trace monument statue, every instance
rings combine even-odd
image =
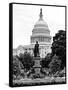
[[[37,40],[34,48],[34,57],[40,56],[39,55],[39,45]]]

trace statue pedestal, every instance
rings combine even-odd
[[[35,72],[35,74],[40,74],[40,71],[41,67],[40,62],[41,58],[39,57],[34,57],[33,59],[35,62],[34,67],[33,65]]]

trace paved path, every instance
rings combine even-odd
[[[38,83],[46,83],[59,82],[65,82],[65,78],[64,77],[60,78],[60,77],[55,78],[51,77],[47,77],[43,79],[41,79],[37,78],[39,79],[35,79],[31,80],[33,79],[29,79],[25,78],[27,79],[14,80],[13,83],[16,84],[16,83],[21,84],[21,83],[25,84]]]

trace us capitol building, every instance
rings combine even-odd
[[[14,49],[13,50],[13,55],[19,55],[20,53],[29,52],[32,56],[33,54],[34,56],[33,51],[36,41],[38,41],[39,45],[39,47],[40,57],[43,58],[48,54],[46,53],[50,53],[51,51],[51,40],[50,31],[47,24],[43,19],[42,9],[40,9],[39,19],[34,26],[34,27],[32,31],[32,36],[31,34],[30,41],[31,41],[30,45],[26,45],[24,46],[20,45],[18,48]]]

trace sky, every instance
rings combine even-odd
[[[16,48],[20,45],[29,45],[30,43],[30,36],[32,35],[32,31],[34,27],[34,26],[38,20],[39,19],[40,9],[41,8],[42,8],[43,18],[44,20],[48,25],[50,31],[50,35],[53,37],[55,34],[56,32],[57,34],[58,30],[65,30],[65,8],[63,7],[59,7],[45,6],[28,5],[25,5],[21,4],[23,5],[18,4],[14,4],[13,7],[13,48]]]

